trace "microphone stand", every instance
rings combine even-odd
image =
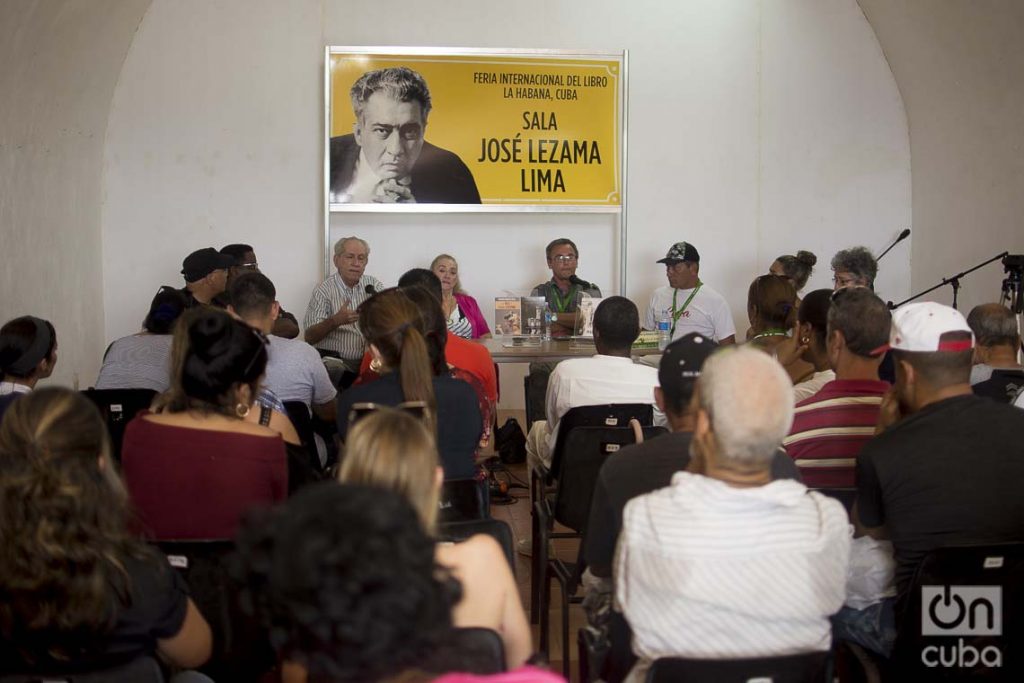
[[[887,302],[889,309],[892,310],[917,299],[935,290],[948,284],[952,286],[953,290],[953,308],[957,309],[957,299],[960,286],[960,279],[969,274],[993,262],[1001,259],[1008,255],[1008,252],[1003,252],[969,269],[948,278],[944,278],[941,282],[898,303]]]

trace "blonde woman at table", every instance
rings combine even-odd
[[[462,291],[458,275],[458,265],[454,257],[447,254],[439,254],[432,262],[430,268],[441,280],[442,288],[442,304],[449,332],[463,338],[470,339],[491,338],[491,333],[475,299]]]

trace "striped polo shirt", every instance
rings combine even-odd
[[[867,440],[873,437],[882,398],[890,384],[876,380],[833,380],[823,386],[821,390],[809,398],[797,403],[790,433],[783,441],[783,446],[799,468],[803,481],[810,488],[855,487],[855,459]]]
[[[345,303],[353,310],[371,296],[366,290],[367,286],[372,286],[377,292],[385,288],[378,278],[364,274],[353,287],[348,287],[338,273],[334,273],[314,289],[302,325],[307,328],[324,321],[336,313]],[[319,349],[336,353],[341,359],[358,362],[362,358],[365,348],[365,342],[357,323],[351,323],[336,328],[330,332],[314,346]]]

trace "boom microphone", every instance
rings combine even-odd
[[[376,288],[371,284],[367,284],[364,289],[365,293],[372,295],[376,294],[377,292]]]
[[[876,262],[880,260],[884,256],[897,244],[908,237],[911,233],[911,229],[905,228],[899,235],[893,243],[887,248],[876,258]]]
[[[595,288],[593,284],[587,281],[581,279],[574,274],[569,277],[569,282],[585,289],[590,289]]]

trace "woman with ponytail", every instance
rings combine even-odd
[[[186,312],[179,322],[171,352],[171,388],[154,402],[154,412],[143,413],[127,426],[122,451],[125,480],[140,517],[143,532],[156,539],[224,539],[233,537],[240,518],[251,508],[284,500],[288,490],[288,468],[283,437],[297,442],[293,427],[281,434],[270,421],[272,411],[259,408],[256,399],[267,362],[266,340],[258,332],[220,310],[203,307]]]
[[[374,363],[383,375],[380,380],[348,389],[339,396],[337,416],[339,435],[344,442],[349,426],[350,413],[366,404],[423,406],[428,427],[436,439],[446,479],[473,477],[475,473],[474,458],[482,431],[481,414],[476,394],[468,382],[449,376],[444,354],[446,329],[440,303],[428,293],[395,288],[380,292],[359,306],[359,325],[369,346]]]
[[[211,630],[190,599],[180,576],[168,564],[166,558],[152,551],[128,529],[127,497],[111,458],[106,427],[95,407],[78,393],[62,388],[44,388],[27,395],[11,406],[0,428],[0,536],[5,546],[0,556],[0,677],[6,674],[30,674],[44,678],[116,667],[141,657],[158,655],[175,667],[198,667],[210,657]]]

